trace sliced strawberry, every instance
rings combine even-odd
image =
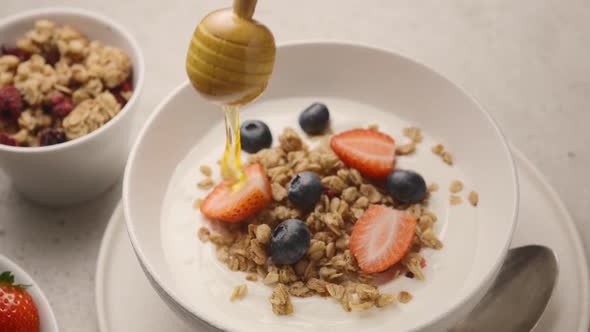
[[[371,205],[356,223],[352,232],[350,242],[350,248],[351,252],[357,260],[359,266],[364,272],[371,273],[384,271],[402,259],[407,253],[411,246],[415,232],[416,220],[414,217],[407,215],[400,211],[380,205]]]
[[[230,186],[223,183],[220,184],[209,194],[201,205],[200,209],[203,214],[209,218],[229,222],[240,222],[254,215],[271,201],[271,189],[269,180],[263,168],[258,163],[245,168],[247,178],[246,182],[239,191],[233,191]]]
[[[341,160],[348,166],[356,169],[364,175],[368,177],[379,179],[384,178],[393,171],[396,145],[394,139],[383,133],[374,130],[362,129],[353,129],[334,136],[331,140],[331,147]]]

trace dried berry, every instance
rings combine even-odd
[[[127,101],[121,94],[119,91],[111,90],[111,92],[115,98],[118,103],[121,107],[122,108],[126,105]]]
[[[13,86],[7,86],[0,89],[0,121],[11,122],[15,122],[19,117],[23,109],[23,102],[22,97],[19,91]]]
[[[46,128],[41,131],[39,135],[40,139],[40,145],[43,146],[53,145],[65,142],[67,141],[65,133],[63,131],[53,128]]]
[[[69,114],[73,109],[73,106],[70,100],[66,98],[66,99],[53,107],[52,112],[53,115],[59,118],[63,118]]]
[[[119,90],[123,92],[127,92],[132,91],[132,83],[131,79],[129,79],[119,85],[118,88]]]
[[[4,132],[0,133],[0,145],[17,146],[18,146],[18,144],[14,138],[13,138],[8,134]]]
[[[113,95],[122,108],[126,105],[127,101],[128,100],[124,97],[123,97],[122,93],[132,91],[133,87],[132,83],[131,78],[130,78],[125,81],[116,87],[108,90],[113,94]]]
[[[49,102],[51,107],[58,104],[62,102],[66,97],[63,93],[57,92],[52,95]]]
[[[332,190],[328,188],[324,189],[324,194],[330,199],[331,199],[335,197],[337,197],[337,193]]]
[[[413,272],[409,271],[407,271],[405,275],[408,278],[413,279],[415,276]]]
[[[51,48],[51,49],[41,52],[41,56],[44,58],[46,63],[54,67],[56,63],[59,62],[60,58],[60,54],[58,49],[56,48]]]
[[[22,49],[16,47],[14,48],[8,48],[3,45],[2,44],[1,50],[1,54],[4,55],[12,55],[18,57],[21,62],[26,61],[31,57],[30,53]]]
[[[59,118],[63,118],[69,114],[74,108],[70,98],[61,93],[55,93],[51,98],[48,105],[46,105],[46,110],[54,116]]]

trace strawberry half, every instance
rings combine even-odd
[[[253,164],[246,168],[245,171],[247,177],[246,182],[239,191],[233,191],[229,186],[224,183],[217,185],[214,189],[205,199],[200,208],[201,211],[206,217],[227,222],[240,222],[252,216],[258,212],[271,201],[272,194],[269,180],[263,168],[258,164]]]
[[[404,214],[400,211],[380,205],[371,205],[357,221],[352,232],[350,242],[350,248],[351,252],[356,259],[361,270],[367,273],[372,273],[384,271],[402,259],[411,247],[415,233],[416,221],[414,217]]]
[[[364,175],[371,178],[380,179],[384,178],[393,171],[394,167],[395,151],[396,145],[394,139],[387,135],[378,131],[365,129],[355,129],[346,131],[332,137],[330,145],[332,149],[344,163],[350,167],[354,168]]]

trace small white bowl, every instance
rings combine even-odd
[[[40,318],[40,332],[59,332],[58,324],[49,302],[42,291],[34,281],[24,270],[4,256],[0,254],[0,272],[9,271],[15,276],[15,280],[18,284],[31,285],[26,290],[31,296],[37,307]]]
[[[32,28],[35,21],[41,19],[48,19],[60,24],[68,24],[78,29],[90,39],[101,41],[108,45],[119,47],[129,55],[132,63],[134,92],[131,98],[122,110],[113,119],[97,130],[83,137],[57,145],[41,147],[15,147],[0,145],[0,166],[10,177],[17,191],[31,200],[50,205],[68,205],[88,200],[107,190],[121,175],[128,156],[131,130],[135,111],[134,107],[137,101],[143,85],[144,73],[144,61],[140,48],[132,35],[122,26],[99,14],[74,8],[46,8],[15,15],[0,22],[0,43],[7,45],[14,44],[19,37]]]
[[[395,130],[395,139],[402,139],[401,130],[406,122],[421,127],[427,136],[414,157],[400,158],[398,166],[412,167],[440,185],[440,190],[430,198],[430,207],[440,216],[434,228],[446,247],[439,251],[427,250],[426,280],[422,282],[413,279],[401,278],[382,286],[390,291],[410,290],[415,296],[410,303],[362,313],[345,313],[334,301],[314,297],[302,299],[294,298],[295,315],[281,317],[273,315],[268,300],[271,289],[259,283],[248,283],[248,295],[240,301],[229,303],[232,288],[245,282],[243,274],[233,272],[217,261],[211,245],[199,243],[196,234],[202,216],[192,208],[192,200],[205,195],[196,189],[198,166],[202,163],[213,165],[222,152],[224,141],[222,115],[218,107],[199,97],[188,82],[177,88],[160,104],[144,126],[132,150],[125,174],[123,189],[123,206],[130,239],[144,272],[158,293],[172,309],[196,328],[204,326],[230,331],[384,331],[393,328],[398,331],[444,331],[466,315],[486,292],[504,259],[515,227],[518,202],[518,188],[515,169],[509,149],[499,129],[489,115],[460,88],[425,66],[391,52],[366,46],[332,42],[286,44],[278,48],[273,78],[268,90],[261,99],[244,110],[242,118],[258,118],[268,123],[275,137],[280,128],[286,126],[297,128],[297,115],[312,101],[326,101],[331,108],[331,122],[335,131],[377,123],[385,130]],[[467,185],[462,193],[464,204],[450,207],[448,186],[458,173]],[[453,167],[446,165],[429,150],[435,142],[444,143],[456,159]],[[470,207],[465,196],[472,188],[479,192],[481,199],[478,208]],[[168,201],[169,192],[179,192],[178,201]],[[184,251],[177,258],[170,254],[176,251]],[[178,212],[170,219],[166,211]]]

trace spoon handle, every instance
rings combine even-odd
[[[250,20],[252,17],[254,13],[257,2],[257,0],[234,0],[233,6],[233,10],[235,14],[239,16],[241,18]]]

